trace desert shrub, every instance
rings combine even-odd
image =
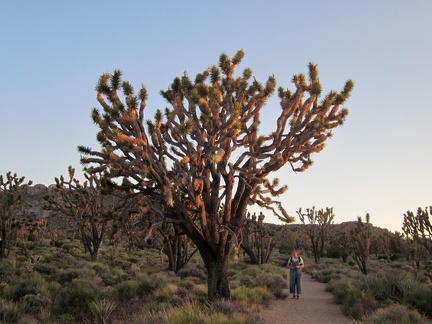
[[[253,287],[260,283],[259,279],[258,278],[260,268],[256,265],[248,265],[247,267],[233,275],[234,276],[230,279],[233,280],[238,281],[239,285],[250,287]]]
[[[284,291],[288,288],[287,279],[282,276],[284,275],[272,274],[274,275],[264,276],[260,276],[259,281],[260,279],[260,281],[259,285],[263,285],[268,288],[271,293],[272,293],[274,297],[281,299],[287,298],[288,294]]]
[[[267,286],[277,299],[278,298],[284,298],[288,295],[283,291],[288,288],[287,278],[281,275],[274,275],[269,278],[269,283],[267,283]]]
[[[14,283],[10,285],[9,290],[7,294],[8,297],[15,301],[17,301],[29,294],[36,295],[40,294],[44,296],[48,294],[48,287],[47,283],[43,277],[37,272],[32,273],[27,275],[28,276],[18,278]]]
[[[312,278],[322,283],[329,283],[332,281],[338,280],[342,278],[346,278],[350,277],[349,270],[329,268],[330,269],[326,269],[319,271],[315,271],[312,276]]]
[[[344,314],[358,320],[364,317],[369,315],[379,307],[379,303],[374,297],[372,293],[366,291],[362,291],[359,287],[355,279],[349,278],[344,278],[332,282],[329,286],[331,291],[334,296],[337,303],[342,305],[342,310]]]
[[[216,323],[220,324],[241,323],[260,323],[261,321],[258,315],[253,313],[249,314],[246,312],[235,312],[228,314],[222,312],[217,308],[212,305],[203,304],[192,301],[171,308],[167,308],[157,312],[148,312],[147,319],[144,323]]]
[[[80,318],[88,312],[88,304],[93,301],[99,299],[101,294],[97,286],[87,280],[79,279],[75,279],[65,287],[60,294],[58,298],[58,303],[56,309],[56,314],[73,314],[77,317]]]
[[[268,306],[270,302],[274,297],[273,293],[266,287],[264,287],[258,286],[260,287],[255,287],[251,289],[252,296],[251,294],[250,299],[253,303]]]
[[[77,260],[76,259],[75,257],[68,253],[66,253],[62,251],[56,251],[52,253],[52,262],[58,264],[56,265],[60,268],[67,268],[70,266],[75,264]]]
[[[114,286],[115,296],[117,298],[123,300],[130,300],[140,295],[142,291],[140,288],[140,284],[141,284],[139,280],[133,279],[134,280],[130,280],[124,281]]]
[[[8,323],[12,323],[16,321],[19,316],[20,312],[20,309],[18,304],[12,301],[0,298],[0,318],[2,322]]]
[[[283,244],[280,244],[278,249],[279,253],[279,254],[288,255],[292,252],[293,248],[291,245],[285,243],[281,243]]]
[[[177,274],[180,278],[186,278],[195,277],[200,279],[201,280],[205,280],[207,279],[207,275],[204,269],[199,267],[194,267],[189,264],[187,264],[187,265],[178,271]]]
[[[31,294],[26,294],[21,300],[21,305],[27,314],[28,313],[34,314],[38,314],[43,310],[41,309],[46,309],[50,308],[52,304],[51,299],[48,299],[50,298],[44,296]]]
[[[0,263],[0,281],[3,282],[10,282],[14,276],[16,271],[16,264],[15,260],[11,259],[2,259]]]
[[[165,303],[171,303],[175,304],[179,302],[180,302],[180,298],[178,294],[178,286],[173,283],[168,282],[162,287],[154,292],[154,297],[157,301]]]
[[[46,263],[42,263],[34,265],[33,270],[38,272],[42,274],[51,275],[52,275],[56,273],[58,269],[58,267],[52,264]]]
[[[191,292],[191,299],[200,300],[202,301],[207,300],[207,289],[208,291],[207,285],[203,284],[196,284],[193,288]]]
[[[151,292],[155,289],[155,285],[149,278],[145,276],[141,276],[141,277],[134,279],[122,281],[113,287],[114,291],[114,295],[117,299],[122,300],[131,300],[136,297],[145,295]]]
[[[415,291],[409,293],[406,299],[406,303],[411,306],[415,308],[422,313],[432,318],[432,302],[431,304],[432,296],[432,285],[422,285]]]
[[[329,258],[336,259],[340,259],[342,257],[342,253],[341,249],[333,246],[329,246],[327,249],[326,253],[326,257]]]
[[[193,280],[189,278],[185,278],[181,280],[179,280],[179,286],[186,289],[191,289],[193,288],[195,284],[194,280]]]
[[[238,301],[244,306],[258,304],[263,305],[268,305],[269,301],[273,299],[273,295],[270,290],[266,287],[252,287],[252,288],[244,286],[240,286],[232,291],[231,295],[234,301]]]
[[[381,308],[377,310],[371,315],[363,320],[362,323],[369,324],[391,324],[395,323],[406,324],[417,324],[425,323],[425,320],[419,312],[415,310],[410,310],[407,306],[399,304],[394,304],[385,308]]]
[[[344,278],[333,282],[329,285],[329,289],[335,298],[335,299],[338,304],[342,304],[348,295],[354,288],[354,286],[353,279]]]
[[[64,285],[79,277],[79,271],[76,269],[61,269],[54,275],[53,279],[60,283],[62,285]]]
[[[390,260],[393,261],[400,260],[404,258],[403,254],[399,253],[395,253],[390,256]]]
[[[364,291],[367,291],[372,293],[376,299],[382,301],[388,299],[392,299],[400,302],[404,300],[407,295],[418,288],[418,284],[414,279],[410,278],[405,274],[399,271],[388,271],[384,274],[378,275],[372,275],[364,276],[358,281],[359,288]]]
[[[224,300],[220,300],[211,304],[212,310],[213,312],[220,313],[230,316],[240,309],[239,308],[234,302]]]
[[[322,269],[324,270],[317,271],[313,273],[312,278],[322,283],[326,283],[330,282],[331,279],[334,274],[334,270],[332,269]]]
[[[342,310],[347,316],[351,317],[356,320],[359,320],[372,314],[375,310],[379,308],[379,304],[377,300],[373,296],[371,293],[361,291],[358,288],[351,291],[347,296],[342,305]]]
[[[113,285],[126,279],[127,276],[124,270],[116,268],[109,267],[108,265],[98,262],[94,262],[96,263],[92,263],[92,269],[95,270],[96,274],[100,277],[105,285]]]
[[[432,279],[430,274],[429,274],[424,271],[423,271],[418,274],[417,281],[420,283],[425,284],[427,285],[432,283],[431,279]]]
[[[202,305],[198,303],[194,302],[187,302],[183,304],[176,307],[167,308],[162,311],[150,313],[146,322],[153,323],[202,323],[206,315],[206,308]]]
[[[155,272],[157,273],[152,273],[148,275],[149,280],[151,281],[155,289],[159,289],[157,288],[162,287],[168,282],[172,282],[176,281],[180,279],[172,273],[168,272]]]
[[[72,314],[62,314],[58,316],[58,322],[61,324],[72,324],[76,323],[76,320],[74,315]]]

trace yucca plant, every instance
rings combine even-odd
[[[103,324],[107,323],[109,317],[115,309],[117,305],[114,301],[106,299],[101,299],[103,300],[96,300],[89,303],[88,306],[90,310],[94,316],[94,323],[97,324]]]

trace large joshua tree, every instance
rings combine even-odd
[[[316,65],[309,63],[309,78],[302,74],[294,75],[293,80],[295,91],[279,88],[280,108],[278,114],[274,109],[270,112],[278,115],[274,132],[268,135],[259,135],[259,129],[261,112],[276,87],[276,79],[271,75],[264,85],[253,78],[251,69],[245,68],[241,76],[235,76],[236,68],[243,58],[245,52],[241,49],[231,58],[225,54],[220,55],[219,64],[197,74],[194,80],[190,79],[186,72],[180,77],[175,78],[171,85],[161,94],[171,106],[164,111],[157,110],[154,121],[147,121],[147,129],[144,125],[147,91],[143,85],[136,95],[130,83],[121,80],[121,72],[117,70],[112,74],[102,74],[96,88],[97,98],[104,112],[94,109],[92,113],[93,120],[100,129],[97,138],[103,148],[97,151],[81,146],[82,162],[90,173],[103,171],[113,185],[133,189],[146,195],[163,197],[166,205],[165,217],[176,224],[196,245],[208,271],[208,297],[210,301],[231,297],[227,276],[231,249],[235,247],[245,219],[248,205],[255,204],[272,209],[282,220],[288,217],[280,203],[273,198],[286,191],[286,186],[280,186],[277,179],[270,180],[269,175],[289,163],[295,172],[305,171],[312,163],[311,155],[322,150],[326,141],[332,134],[332,130],[343,123],[348,113],[347,109],[342,107],[353,87],[353,82],[349,80],[341,92],[332,91],[319,101],[322,90]],[[122,100],[119,93],[122,88]]]

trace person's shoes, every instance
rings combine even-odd
[[[296,298],[299,299],[300,297],[298,294]]]
[[[297,298],[296,297],[296,295],[293,295],[293,299]]]

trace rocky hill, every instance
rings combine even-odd
[[[71,219],[60,213],[51,211],[45,209],[46,203],[44,198],[45,196],[54,194],[55,185],[46,186],[42,184],[37,184],[32,186],[24,187],[21,193],[22,202],[15,211],[13,217],[20,220],[28,219],[35,220],[46,220],[48,228],[65,229],[73,229],[75,226]],[[352,222],[345,222],[338,224],[334,224],[332,232],[334,234],[345,231],[350,232],[356,224],[355,220]],[[305,225],[299,224],[289,224],[289,228],[294,230]],[[384,232],[388,232],[388,230],[375,227],[373,227]],[[270,226],[280,226],[282,225],[268,224]]]
[[[65,229],[75,229],[76,227],[73,221],[61,213],[55,211],[47,210],[46,205],[45,196],[54,194],[55,185],[46,186],[42,184],[37,184],[32,186],[24,186],[20,192],[21,198],[21,203],[14,210],[12,217],[18,220],[46,220],[48,228]]]

